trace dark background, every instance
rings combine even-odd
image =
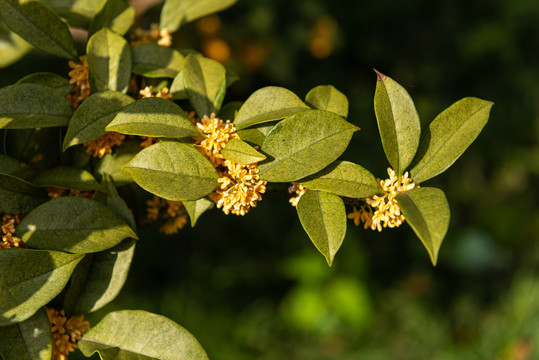
[[[376,78],[373,67],[396,80],[408,90],[415,102],[424,127],[441,111],[462,97],[473,96],[495,102],[489,121],[477,140],[449,170],[427,183],[446,191],[452,214],[449,230],[440,251],[438,267],[432,267],[425,250],[408,226],[378,232],[357,228],[349,221],[347,235],[331,269],[313,246],[299,224],[295,209],[289,206],[285,188],[273,188],[250,213],[241,218],[214,210],[202,216],[195,229],[187,228],[175,236],[162,236],[154,227],[143,227],[127,285],[116,301],[90,318],[94,324],[107,312],[118,309],[142,309],[165,315],[188,329],[197,337],[212,359],[488,359],[519,360],[539,358],[539,248],[538,174],[539,170],[539,2],[535,0],[414,0],[406,1],[242,0],[216,17],[190,24],[173,36],[177,47],[193,47],[224,62],[242,78],[230,88],[224,101],[245,100],[254,90],[269,85],[286,86],[302,98],[315,85],[332,84],[349,97],[350,107],[348,120],[361,128],[342,158],[362,165],[379,177],[385,177],[388,164],[383,153],[372,106]],[[30,73],[48,70],[67,75],[66,62],[35,51],[16,64],[0,71],[0,85],[9,84]],[[159,6],[150,10],[141,24],[158,21]],[[138,215],[145,217],[142,200]]]

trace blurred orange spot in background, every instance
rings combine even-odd
[[[335,37],[338,29],[338,25],[334,18],[329,16],[321,16],[316,22],[311,30],[311,33],[309,45],[309,50],[313,57],[321,59],[326,58],[333,53]]]
[[[226,63],[230,59],[231,51],[229,46],[224,40],[217,38],[213,38],[203,42],[202,47],[202,51],[206,57],[213,59],[221,63]]]
[[[241,59],[243,64],[248,71],[253,72],[258,70],[264,65],[269,52],[269,50],[267,46],[259,42],[254,42],[245,45],[242,51]]]

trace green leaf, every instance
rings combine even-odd
[[[67,96],[71,91],[75,85],[70,84],[68,79],[54,73],[46,72],[39,72],[27,76],[17,81],[16,85],[31,83],[32,84],[36,84],[48,87],[53,89],[59,93],[63,97]]]
[[[377,71],[378,78],[374,100],[375,113],[384,151],[389,162],[399,177],[403,174],[406,168],[411,162],[415,155],[418,147],[421,134],[420,121],[414,104],[408,92],[400,85],[392,79],[378,72]]]
[[[3,174],[15,174],[21,171],[26,170],[24,169],[28,167],[23,163],[9,156],[0,154],[0,173]]]
[[[276,126],[276,122],[272,122],[270,123],[266,123],[253,126],[246,129],[241,130],[237,131],[238,136],[243,140],[247,142],[258,146],[262,146],[265,140],[268,133],[272,129]]]
[[[487,123],[490,111],[494,103],[476,98],[468,97],[456,102],[437,116],[430,125],[422,137],[418,152],[412,164],[411,176],[416,184],[423,182],[443,172],[448,168],[458,159],[477,137]]]
[[[234,4],[238,0],[165,0],[163,8],[161,12],[160,25],[160,29],[168,29],[171,33],[175,32],[184,24],[190,22],[199,18],[225,9]]]
[[[48,317],[44,309],[40,309],[30,318],[22,322],[6,327],[2,327],[2,335],[0,338],[0,354],[4,359],[29,360],[51,359],[52,355],[52,339],[51,328]]]
[[[197,200],[191,201],[183,201],[183,204],[188,214],[190,219],[191,227],[194,227],[198,219],[202,214],[208,210],[212,209],[214,206],[214,202],[204,197]]]
[[[0,68],[4,68],[16,62],[26,55],[33,47],[31,45],[16,34],[12,32],[3,31],[1,27],[2,23],[1,15],[0,17],[0,54],[3,54],[0,57]]]
[[[263,153],[267,155],[268,159],[259,165],[259,174],[261,179],[271,182],[288,182],[297,180],[313,174],[321,170],[334,161],[343,153],[357,128],[334,113],[321,110],[308,110],[292,116],[282,121],[273,128],[268,134],[261,149]]]
[[[85,170],[73,167],[69,167],[59,166],[39,173],[37,177],[33,179],[32,184],[43,187],[57,187],[67,189],[71,189],[83,191],[89,191],[98,190],[102,192],[106,192],[106,189],[96,181],[92,174]]]
[[[349,103],[347,97],[341,92],[331,85],[320,85],[310,90],[305,99],[306,104],[315,109],[330,111],[344,118],[348,116]]]
[[[106,0],[46,0],[50,8],[54,10],[59,15],[67,20],[71,26],[81,28],[87,29],[91,20],[103,5]]]
[[[134,102],[134,99],[127,95],[113,91],[105,91],[90,95],[86,100],[82,102],[75,112],[70,122],[64,139],[63,146],[64,151],[69,147],[91,141],[106,134],[105,128],[122,108]]]
[[[172,96],[172,99],[177,100],[189,99],[185,88],[183,76],[183,71],[180,71],[175,77],[170,87],[169,92]]]
[[[341,196],[352,198],[366,198],[378,193],[382,192],[380,185],[374,176],[366,169],[354,163],[346,161],[337,161],[321,171],[306,178],[298,181],[301,185],[310,190],[321,190]]]
[[[239,130],[257,124],[281,119],[309,109],[293,92],[284,88],[271,86],[257,90],[248,98],[240,109],[234,121],[235,126]]]
[[[35,314],[38,309],[48,303],[62,291],[78,262],[84,257],[80,254],[68,254],[62,252],[15,248],[0,251],[0,296],[0,326],[6,326],[23,321]]]
[[[409,191],[399,193],[396,197],[396,199],[406,220],[412,228],[423,244],[427,251],[434,266],[436,265],[439,250],[448,228],[450,217],[450,212],[448,203],[444,193],[441,189],[425,187],[413,189]]]
[[[191,145],[170,141],[162,141],[143,150],[132,159],[124,168],[132,177],[136,183],[149,192],[163,198],[175,201],[196,200],[209,194],[218,186],[218,175],[215,169],[203,155]]]
[[[16,0],[0,0],[0,13],[5,23],[11,30],[37,48],[56,56],[76,60],[77,54],[72,36],[66,24],[50,9],[46,6],[36,1],[28,1],[21,4]]]
[[[185,89],[189,98],[191,104],[200,118],[205,115],[209,116],[213,113],[217,113],[221,106],[226,90],[226,71],[224,67],[216,61],[196,55],[190,54],[185,59],[182,71]]]
[[[218,113],[219,118],[225,120],[223,121],[229,120],[232,122],[234,121],[237,111],[240,109],[243,104],[243,102],[239,101],[234,101],[226,103],[223,107],[222,107]]]
[[[129,141],[116,148],[112,154],[107,154],[100,160],[96,166],[96,173],[102,175],[106,174],[109,175],[117,186],[122,186],[133,182],[133,180],[128,172],[122,169],[126,164],[133,159],[133,157],[141,151],[140,140],[132,140],[134,141]]]
[[[137,74],[152,78],[157,78],[161,77],[174,78],[182,69],[184,58],[182,54],[178,51],[170,48],[161,46],[155,43],[150,43],[148,44],[142,44],[132,48],[133,68],[133,72]]]
[[[45,192],[39,188],[23,180],[13,176],[5,174],[0,174],[0,213],[11,214],[24,214],[48,200]]]
[[[134,253],[136,240],[132,239],[125,239],[124,241],[112,248],[101,252],[87,255],[78,265],[73,273],[71,282],[66,293],[64,303],[64,307],[69,314],[85,314],[98,310],[116,298],[125,283]]]
[[[8,86],[0,89],[0,128],[13,129],[28,129],[49,127],[66,126],[72,114],[72,109],[70,105],[63,96],[47,87],[42,85],[34,84],[21,84]]]
[[[123,0],[107,0],[92,20],[89,27],[89,34],[91,35],[103,28],[108,28],[116,33],[121,35],[125,34],[134,23],[135,19],[135,9],[131,7]]]
[[[179,138],[186,137],[200,137],[201,133],[197,129],[191,122],[183,110],[172,101],[156,97],[152,97],[139,100],[127,106],[120,111],[106,128],[107,131],[115,131],[124,134],[157,137]]]
[[[343,200],[339,196],[322,191],[310,190],[301,196],[297,206],[298,215],[302,226],[317,249],[326,259],[329,266],[331,266],[335,255],[341,246],[346,232],[346,221],[347,217]]]
[[[106,205],[111,209],[118,215],[136,232],[136,225],[134,217],[132,212],[129,208],[125,202],[119,195],[112,179],[109,174],[104,174],[103,178],[103,182],[107,187],[108,191],[108,195],[106,199]]]
[[[122,92],[126,92],[131,78],[131,54],[129,46],[126,40],[121,36],[105,27],[90,37],[87,47],[87,56],[89,79],[92,90],[92,92],[110,90]]]
[[[143,311],[124,310],[109,313],[95,326],[90,329],[77,344],[84,355],[88,357],[97,351],[103,360],[114,360],[118,359],[127,360],[143,359],[168,360],[207,360],[208,358],[205,352],[194,336],[182,327],[165,317]]]
[[[17,226],[16,235],[31,247],[42,249],[49,249],[77,253],[91,253],[106,250],[116,245],[128,237],[137,238],[136,234],[122,219],[106,206],[96,201],[74,196],[67,196],[54,199],[38,207],[29,213]]]
[[[257,151],[247,143],[239,139],[232,139],[226,143],[226,146],[222,149],[221,153],[225,159],[241,164],[250,164],[258,162],[267,158],[265,156]]]

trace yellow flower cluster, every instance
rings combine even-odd
[[[51,327],[52,335],[52,360],[66,360],[69,353],[74,352],[77,347],[77,341],[81,338],[83,334],[89,330],[90,324],[84,320],[84,315],[77,316],[73,316],[67,319],[63,310],[58,311],[54,309],[46,308],[47,313]]]
[[[0,249],[19,248],[29,248],[20,238],[13,236],[15,229],[16,225],[22,220],[22,216],[20,215],[0,214]]]
[[[289,193],[295,193],[295,196],[290,198],[289,200],[290,204],[294,207],[297,207],[297,205],[301,197],[307,190],[304,186],[295,182],[292,182],[292,186],[289,189]]]
[[[89,142],[84,143],[84,146],[87,147],[86,152],[94,157],[102,158],[106,154],[112,153],[112,147],[117,146],[122,144],[125,138],[125,135],[112,131],[96,139]]]
[[[89,97],[91,92],[89,83],[88,74],[88,64],[85,56],[81,56],[80,59],[81,63],[79,64],[73,61],[68,62],[69,67],[72,69],[69,73],[70,79],[70,84],[74,84],[75,86],[72,90],[67,96],[67,100],[71,103],[74,108],[78,107],[80,103]]]
[[[157,220],[162,210],[166,210],[167,218],[162,226],[161,225],[160,231],[168,235],[175,234],[187,224],[188,216],[185,212],[181,210],[184,207],[182,202],[166,200],[154,195],[153,199],[147,201],[147,217],[151,220]]]
[[[392,228],[400,226],[405,220],[400,208],[395,198],[396,194],[420,187],[414,184],[407,172],[399,178],[396,175],[395,171],[388,167],[389,179],[383,180],[377,179],[385,193],[382,196],[374,195],[364,200],[368,206],[362,206],[358,211],[354,206],[354,211],[348,215],[348,219],[353,219],[356,226],[359,226],[360,222],[364,222],[364,229],[369,228],[380,231],[386,227]]]
[[[196,139],[196,146],[211,162],[217,170],[220,177],[219,180],[220,185],[214,192],[209,195],[210,199],[215,202],[218,208],[222,208],[223,212],[228,215],[230,213],[243,216],[262,198],[261,194],[265,192],[266,188],[266,181],[259,180],[257,163],[249,164],[239,164],[229,160],[225,160],[220,151],[225,147],[227,142],[232,139],[239,139],[234,126],[230,121],[224,122],[212,113],[211,117],[205,116],[197,123],[197,128],[207,137]]]
[[[158,44],[165,47],[170,47],[172,44],[172,37],[170,31],[167,29],[163,29],[159,30],[159,24],[153,23],[148,31],[144,30],[140,27],[135,29],[135,32],[131,36],[130,46],[133,47],[141,44],[154,43],[156,42]]]
[[[93,195],[93,191],[89,192],[85,192],[77,190],[60,188],[57,187],[47,188],[48,192],[48,196],[53,199],[64,196],[75,196],[82,197],[87,199],[91,199]]]

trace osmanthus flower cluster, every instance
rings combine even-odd
[[[486,124],[492,103],[475,98],[461,99],[442,112],[422,131],[414,103],[404,88],[379,72],[374,102],[380,137],[390,167],[387,179],[377,179],[367,169],[353,162],[339,160],[359,128],[348,120],[348,99],[331,85],[316,86],[302,99],[286,88],[271,86],[258,89],[243,102],[225,102],[227,89],[238,78],[230,69],[193,51],[173,47],[171,35],[183,24],[228,7],[235,0],[194,2],[164,0],[159,24],[148,31],[133,30],[135,10],[121,0],[106,0],[97,8],[93,1],[80,0],[77,5],[88,5],[87,22],[37,1],[0,0],[0,16],[10,31],[41,50],[65,59],[65,76],[44,72],[32,74],[0,90],[0,141],[20,141],[20,146],[0,146],[0,289],[10,289],[0,293],[0,354],[5,360],[64,359],[77,346],[86,357],[96,352],[106,359],[143,358],[170,358],[188,352],[194,360],[208,359],[202,347],[189,332],[162,316],[140,311],[113,311],[89,331],[83,316],[102,308],[117,296],[125,282],[138,240],[137,227],[158,226],[165,234],[176,234],[188,224],[194,227],[202,214],[215,207],[228,215],[245,215],[259,207],[267,186],[294,196],[289,200],[310,240],[331,265],[344,239],[348,218],[364,228],[381,231],[408,223],[426,249],[434,265],[449,223],[449,207],[443,192],[423,183],[444,171],[460,157]],[[67,24],[86,27],[88,43],[76,46]],[[148,199],[143,216],[134,216],[129,206],[137,208]]]

